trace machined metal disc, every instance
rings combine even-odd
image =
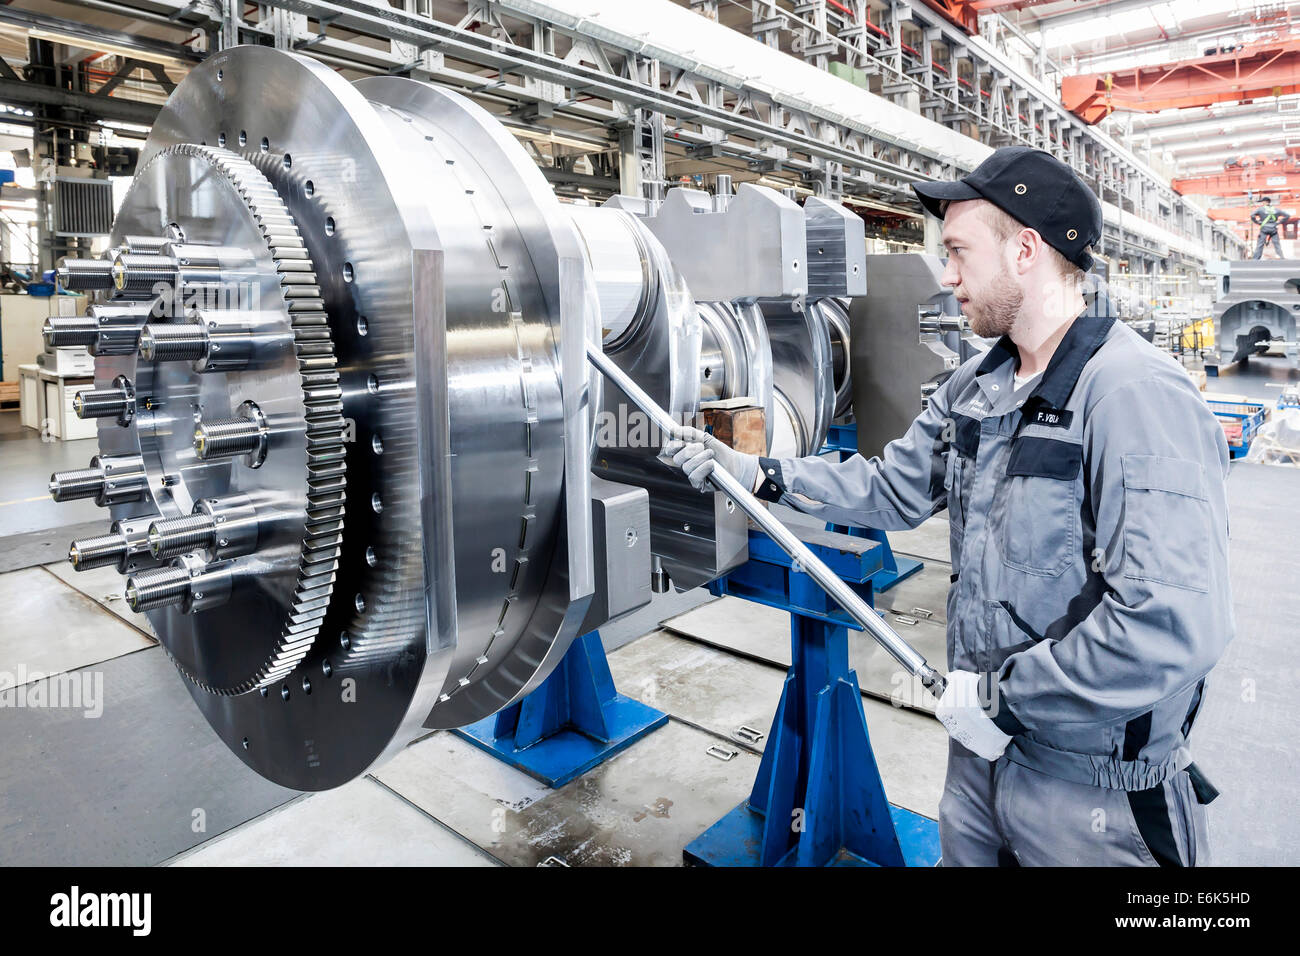
[[[114,453],[137,449],[143,459],[158,517],[187,516],[197,501],[244,494],[257,503],[261,519],[257,552],[228,562],[232,579],[230,600],[192,615],[168,606],[148,612],[155,631],[182,673],[208,694],[242,694],[285,677],[302,659],[318,633],[337,567],[343,486],[342,419],[328,330],[301,239],[270,184],[251,164],[225,149],[181,143],[153,156],[137,175],[116,221],[114,237],[183,235],[187,246],[245,251],[248,259],[220,272],[217,283],[198,291],[167,283],[159,284],[150,325],[183,324],[199,302],[210,316],[257,316],[269,345],[253,370],[199,374],[186,362],[149,361],[135,356],[99,360],[98,378],[122,374],[134,383],[138,407],[127,430],[112,425],[100,430],[101,448],[112,442]],[[232,460],[202,461],[195,456],[194,433],[199,421],[228,418],[247,400],[261,409],[271,430],[262,467],[251,468]],[[116,517],[129,517],[139,506],[122,505]]]
[[[392,754],[428,727],[458,725],[487,716],[537,685],[566,651],[586,610],[591,578],[585,338],[599,334],[597,295],[572,228],[535,165],[494,119],[462,98],[407,79],[375,79],[352,86],[319,62],[266,48],[242,47],[215,54],[188,75],[161,113],[141,158],[145,170],[161,154],[214,145],[239,155],[268,179],[309,250],[336,354],[346,438],[346,511],[339,566],[318,636],[293,672],[249,695],[218,695],[192,684],[191,693],[209,721],[236,754],[265,777],[301,790],[325,789],[346,782]],[[435,361],[417,355],[417,328],[438,327]],[[159,183],[154,216],[161,223],[182,198]],[[164,495],[158,506],[167,516],[189,506]],[[283,487],[305,494],[303,477],[284,474]],[[256,610],[256,603],[231,598],[230,609]],[[233,206],[209,217],[223,221],[234,214]]]

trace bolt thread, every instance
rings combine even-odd
[[[203,358],[207,353],[207,340],[201,327],[189,324],[181,325],[168,325],[155,324],[146,326],[141,332],[139,339],[139,350],[141,357],[151,361],[191,361]]]
[[[152,254],[123,253],[118,256],[113,266],[113,280],[118,290],[127,293],[151,293],[159,283],[170,286],[175,284],[178,272],[177,262],[172,257]]]
[[[168,605],[180,604],[184,599],[189,587],[189,572],[182,568],[163,568],[143,571],[128,578],[125,594],[126,601],[133,611],[141,612]]]
[[[126,411],[128,396],[123,388],[85,391],[76,393],[73,403],[74,411],[80,419],[112,417],[120,417]]]
[[[45,345],[50,348],[73,346],[89,346],[95,342],[98,334],[98,323],[92,318],[81,316],[51,316],[46,319],[42,331]]]
[[[161,520],[153,522],[148,529],[148,542],[151,553],[157,558],[171,557],[201,548],[210,547],[215,537],[215,528],[211,517],[205,514],[193,514],[178,518]]]
[[[89,468],[52,473],[49,485],[50,494],[56,503],[97,496],[100,492],[104,481],[104,473],[99,468]]]
[[[126,555],[128,548],[126,537],[119,533],[77,540],[72,542],[69,548],[68,559],[75,570],[82,571],[118,563],[121,558]]]
[[[65,258],[57,265],[57,279],[62,288],[72,291],[91,291],[112,289],[114,283],[112,261],[93,259],[73,259]]]
[[[242,417],[201,423],[196,429],[194,441],[195,452],[201,461],[250,454],[258,449],[261,438],[261,430],[256,423]]]

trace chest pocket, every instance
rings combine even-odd
[[[1018,570],[1041,576],[1057,577],[1071,565],[1081,547],[1080,486],[1079,478],[1082,466],[1082,446],[1076,443],[1023,434],[1015,440],[1008,460],[999,544],[1003,563]]]

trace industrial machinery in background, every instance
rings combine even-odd
[[[862,220],[816,198],[803,206],[762,187],[671,191],[662,205],[620,196],[603,207],[561,206],[528,155],[491,115],[458,94],[404,78],[372,77],[350,84],[315,60],[262,47],[241,47],[214,54],[185,78],[158,117],[102,258],[62,261],[61,283],[97,296],[84,317],[51,317],[45,332],[50,345],[85,345],[95,357],[95,388],[77,396],[78,415],[98,420],[99,453],[85,469],[51,476],[54,499],[92,498],[111,513],[104,535],[71,543],[69,559],[77,569],[113,565],[126,576],[126,603],[146,616],[205,717],[235,754],[262,776],[297,790],[322,790],[350,781],[430,729],[485,727],[483,744],[526,743],[529,695],[582,654],[599,656],[596,627],[649,601],[652,587],[694,588],[742,567],[750,557],[752,502],[745,490],[699,494],[660,455],[664,422],[698,422],[702,405],[761,407],[774,454],[817,453],[835,417],[847,415],[858,346],[844,303],[866,292]],[[792,535],[776,526],[773,538],[868,631],[931,690],[943,680]],[[950,315],[925,335],[961,334]],[[821,618],[842,637],[843,614]]]
[[[866,457],[882,454],[885,445],[904,433],[924,407],[932,393],[966,360],[988,349],[988,343],[974,336],[950,288],[940,282],[945,263],[937,257],[925,254],[869,255],[866,260],[868,294],[853,301],[851,309],[852,403],[857,426],[857,450]]]
[[[1218,367],[1248,360],[1251,356],[1269,354],[1284,355],[1292,367],[1296,367],[1300,351],[1300,260],[1260,260],[1229,261],[1226,270],[1219,269],[1219,294],[1213,309],[1215,354],[1207,357],[1206,371],[1217,375]]]

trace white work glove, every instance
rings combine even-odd
[[[707,480],[717,462],[727,471],[739,480],[746,489],[752,490],[758,481],[759,457],[736,451],[715,437],[698,429],[688,427],[683,429],[683,435],[686,441],[672,440],[663,445],[662,455],[671,457],[674,464],[681,468],[692,485],[701,492],[708,492]]]
[[[947,676],[947,686],[937,706],[936,715],[954,740],[986,760],[993,761],[999,758],[1012,738],[1001,730],[982,707],[979,692],[980,675],[967,671],[953,670]]]

